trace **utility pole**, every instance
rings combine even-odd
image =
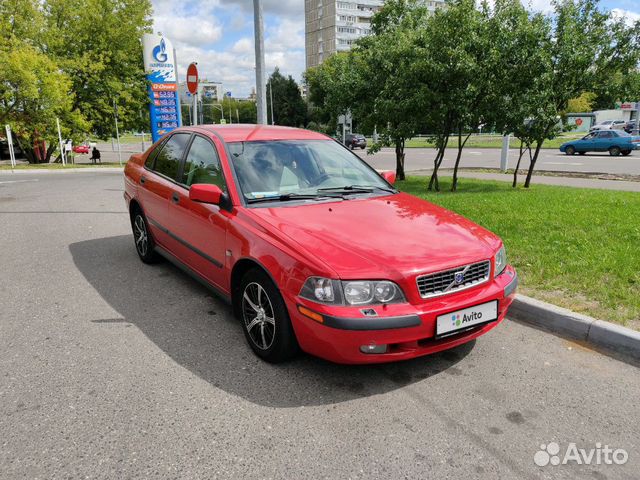
[[[256,70],[256,92],[257,114],[257,124],[267,124],[266,111],[266,93],[264,72],[265,68],[264,45],[263,11],[262,6],[262,0],[253,0],[254,8],[254,24],[255,48]]]
[[[274,118],[274,108],[273,104],[272,85],[272,79],[270,79],[269,82],[270,106],[271,104],[271,124],[274,125],[275,125]]]

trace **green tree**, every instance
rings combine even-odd
[[[48,162],[58,146],[58,133],[56,127],[56,118],[60,119],[63,137],[67,138],[88,126],[80,114],[72,109],[71,81],[54,62],[31,46],[13,44],[12,50],[0,52],[0,77],[3,81],[0,85],[0,124],[10,123],[17,142],[30,163]]]
[[[354,92],[358,90],[357,84],[359,78],[352,67],[352,60],[357,53],[351,52],[340,52],[331,56],[318,66],[308,69],[303,76],[308,89],[308,99],[318,121],[327,125],[334,131],[339,116],[348,111],[354,104]]]
[[[577,97],[586,91],[593,91],[597,94],[604,89],[617,90],[616,79],[618,75],[624,76],[637,69],[640,58],[640,21],[633,27],[626,26],[624,19],[612,17],[611,13],[599,10],[597,0],[557,0],[554,4],[554,19],[548,19],[542,51],[546,58],[542,61],[549,66],[537,79],[528,101],[529,105],[535,106],[531,121],[535,146],[524,186],[529,187],[541,147],[546,140],[553,138],[561,131],[561,117],[567,110],[570,100]]]
[[[42,8],[46,26],[45,34],[39,38],[41,49],[56,62],[72,81],[72,89],[75,94],[72,107],[81,112],[90,123],[94,133],[103,138],[115,135],[114,114],[114,100],[117,104],[119,121],[124,129],[149,129],[147,115],[140,115],[148,103],[140,39],[143,33],[151,31],[151,4],[149,0],[46,0]]]
[[[30,163],[48,162],[58,147],[58,133],[56,127],[56,118],[60,119],[64,138],[73,137],[88,126],[78,111],[73,109],[73,92],[70,78],[55,61],[40,50],[35,39],[40,37],[45,27],[44,18],[37,3],[29,0],[8,0],[0,4],[0,87],[0,124],[10,123],[16,140]]]
[[[305,125],[307,117],[306,104],[302,98],[299,86],[291,76],[285,77],[281,74],[277,67],[269,78],[267,84],[267,110],[269,122],[284,126],[301,127]],[[273,105],[270,103],[273,99]]]
[[[409,66],[418,60],[415,45],[415,31],[425,20],[428,11],[418,2],[407,0],[389,0],[372,19],[372,35],[360,41],[350,59],[351,89],[350,108],[363,127],[369,130],[378,129],[381,139],[369,149],[369,153],[374,153],[384,146],[394,146],[396,159],[396,179],[405,180],[405,142],[419,131],[422,120],[422,113],[415,110],[415,90]]]

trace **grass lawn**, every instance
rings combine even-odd
[[[467,142],[465,148],[502,148],[502,137],[491,135],[472,135]],[[581,133],[577,134],[573,133],[568,133],[543,143],[543,149],[555,149],[559,148],[561,144],[569,140],[583,137],[586,133]],[[406,141],[406,148],[435,147],[432,143],[427,142],[427,138],[415,138]],[[516,138],[511,137],[510,142],[510,148],[515,149],[519,149],[520,143]],[[457,148],[457,137],[449,140],[448,148]]]
[[[106,163],[90,164],[68,164],[65,166],[60,163],[27,164],[20,164],[16,165],[15,170],[56,170],[73,169],[95,167],[118,167],[120,166],[118,162],[104,162]],[[12,170],[11,165],[0,165],[0,170]]]
[[[427,177],[412,177],[395,185],[402,191],[413,194],[461,214],[501,236],[506,246],[508,258],[518,271],[520,279],[520,292],[589,315],[640,330],[640,193],[535,185],[529,190],[522,188],[512,189],[509,183],[485,181],[464,178],[459,180],[458,192],[450,193],[450,177],[441,181],[442,193],[426,193]]]

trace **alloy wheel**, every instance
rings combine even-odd
[[[264,288],[259,284],[255,282],[251,282],[245,288],[242,298],[242,308],[243,320],[250,338],[256,347],[262,350],[266,350],[270,348],[274,341],[275,335],[275,322],[273,306]]]
[[[134,235],[135,239],[136,247],[140,255],[143,257],[147,254],[149,241],[145,222],[143,217],[139,214],[135,217],[134,224]]]

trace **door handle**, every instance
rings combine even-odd
[[[172,197],[172,202],[176,204],[180,203],[179,202],[179,196],[177,192],[173,192]]]
[[[146,178],[143,176],[141,176],[140,179],[140,184],[143,185],[144,185],[145,181],[146,183]]]

